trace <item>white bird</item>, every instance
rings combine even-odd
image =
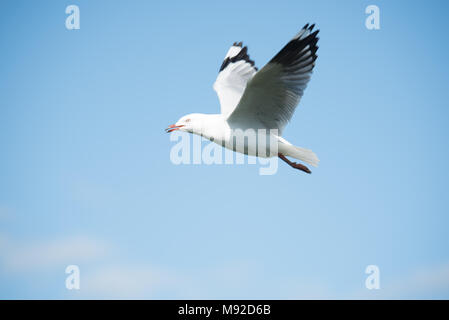
[[[291,118],[299,102],[310,79],[315,63],[319,30],[313,31],[314,25],[306,24],[294,38],[259,71],[247,53],[247,47],[242,47],[242,42],[236,43],[230,48],[224,59],[213,87],[217,93],[221,107],[221,114],[190,114],[182,117],[175,124],[168,127],[167,132],[179,130],[203,136],[218,144],[235,151],[250,155],[268,158],[277,156],[294,168],[310,173],[312,172],[304,165],[290,161],[286,156],[295,158],[316,167],[319,161],[318,157],[310,150],[294,146],[281,136],[284,128]],[[265,128],[268,137],[277,143],[277,148],[266,147],[265,150],[259,150],[254,140],[246,140],[242,143],[235,143],[234,133],[238,129],[244,131],[250,129],[257,131]],[[277,133],[271,133],[269,129],[276,129]]]

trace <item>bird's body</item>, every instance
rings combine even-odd
[[[318,31],[313,31],[313,26],[306,25],[265,67],[258,71],[253,62],[247,54],[247,47],[242,47],[242,43],[234,43],[226,55],[214,86],[219,98],[221,106],[221,114],[190,114],[183,117],[174,125],[168,127],[168,132],[180,130],[200,135],[231,150],[249,155],[263,157],[271,157],[278,156],[293,167],[309,173],[309,169],[302,165],[289,161],[286,156],[295,158],[314,166],[318,165],[319,160],[312,151],[294,146],[282,137],[282,132],[285,126],[291,118],[296,107],[310,78],[316,60],[317,38]]]

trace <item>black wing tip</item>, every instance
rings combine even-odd
[[[308,23],[301,29],[305,30],[308,29],[306,30],[312,31],[316,25],[315,23],[310,24]]]
[[[311,63],[314,63],[317,58],[316,51],[317,53],[318,48],[317,44],[319,39],[317,36],[320,30],[319,29],[312,31],[316,24],[311,24],[307,23],[302,29],[311,32],[305,37],[301,36],[293,39],[269,62],[274,62],[279,63],[283,65],[290,65],[300,60],[303,55],[302,50],[307,46],[309,46],[309,49],[312,55],[312,59]]]
[[[316,44],[320,38],[316,36],[319,34],[320,30],[318,29],[312,32],[313,28],[315,26],[314,24],[307,29],[308,30],[311,32],[306,37],[302,38],[297,38],[290,41],[289,44],[292,43],[302,43],[311,44],[312,46],[316,46]]]
[[[248,51],[248,47],[246,46],[242,47],[244,43],[240,42],[235,42],[232,46],[240,47],[242,48],[237,55],[233,56],[234,57],[229,57],[224,60],[222,65],[220,68],[219,72],[220,72],[226,68],[230,63],[234,63],[238,61],[243,60],[251,65],[256,71],[259,70],[255,66],[255,61],[251,60],[247,52]]]

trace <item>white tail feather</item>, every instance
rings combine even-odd
[[[315,167],[317,167],[319,162],[319,160],[316,154],[311,150],[294,146],[295,145],[289,145],[286,149],[287,153],[284,155],[289,156],[298,159],[307,163]]]

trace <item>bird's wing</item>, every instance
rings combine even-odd
[[[262,127],[269,129],[277,129],[281,132],[292,116],[296,107],[299,102],[310,79],[315,64],[318,38],[317,35],[319,30],[313,31],[314,25],[309,26],[308,23],[284,48],[249,81],[242,97],[238,105],[230,115],[228,121],[238,123],[242,123],[242,119],[247,120],[256,121]]]
[[[250,60],[249,56],[247,53],[247,47],[242,47],[242,42],[234,43],[226,55],[222,64],[217,78],[213,86],[214,89],[217,93],[220,102],[222,114],[228,116],[235,108],[239,102],[247,83],[254,75],[257,71],[257,69],[254,65],[254,61]]]

